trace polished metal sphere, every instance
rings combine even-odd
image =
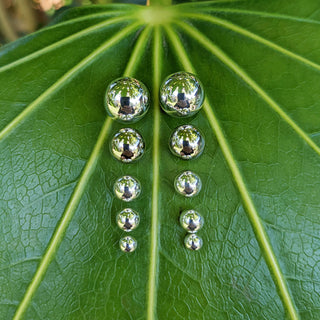
[[[135,122],[142,118],[146,113],[149,107],[150,95],[148,90],[145,85],[141,82],[133,78],[126,77],[117,79],[109,84],[106,91],[105,96],[105,107],[109,115],[114,119],[118,120],[122,122]]]
[[[133,129],[129,128],[122,128],[119,132],[115,134],[111,142],[111,151],[114,157],[119,160],[125,163],[129,163],[140,158],[143,155],[145,146],[142,136],[138,132]]]
[[[129,232],[137,228],[139,224],[140,220],[139,214],[133,210],[129,208],[126,208],[119,212],[116,218],[117,223],[120,229],[125,230],[123,231]]]
[[[201,109],[204,99],[204,91],[203,86],[198,78],[194,75],[190,73],[186,72],[179,72],[172,74],[165,79],[160,88],[160,99],[161,105],[163,109],[167,114],[178,117],[186,117],[191,116],[195,114]]]
[[[202,228],[204,221],[203,217],[196,211],[194,210],[186,210],[182,212],[180,218],[180,223],[183,228],[188,232],[191,233],[195,233]]]
[[[119,242],[120,248],[123,252],[132,252],[136,249],[137,245],[137,242],[133,237],[129,236],[124,236],[126,237],[121,238]]]
[[[186,171],[177,176],[174,183],[176,191],[180,194],[187,197],[192,197],[196,195],[200,192],[202,185],[200,177],[196,174],[190,171]]]
[[[184,242],[185,246],[187,249],[195,251],[200,249],[202,247],[203,243],[202,239],[196,234],[189,234],[185,237]]]
[[[177,128],[173,133],[170,138],[169,145],[171,150],[173,154],[181,158],[186,160],[190,159],[195,158],[201,154],[204,148],[205,142],[203,137],[199,130],[191,125],[184,125]]]
[[[115,194],[119,199],[127,202],[131,201],[135,199],[140,195],[141,191],[141,186],[138,180],[130,176],[123,176],[116,181],[113,188]]]

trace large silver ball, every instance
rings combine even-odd
[[[149,107],[150,95],[148,90],[145,85],[141,82],[133,78],[126,77],[117,79],[109,84],[106,91],[105,96],[105,107],[109,115],[114,119],[118,120],[122,122],[135,122],[142,118],[146,113]]]
[[[195,158],[201,154],[204,148],[205,142],[203,137],[199,130],[191,125],[184,125],[177,128],[176,129],[171,136],[169,143],[170,149],[174,155],[186,160],[190,159]]]
[[[129,208],[126,208],[119,212],[116,218],[117,223],[120,229],[125,230],[123,231],[129,232],[137,228],[139,224],[140,220],[139,214],[135,211]]]
[[[192,197],[196,195],[200,192],[202,185],[200,177],[194,173],[190,171],[186,171],[177,176],[174,183],[176,191],[180,194],[186,197]]]
[[[133,200],[137,198],[140,194],[141,190],[141,186],[138,180],[130,176],[123,176],[116,181],[113,189],[116,196],[121,200],[128,202]]]
[[[172,74],[165,79],[160,88],[160,100],[162,108],[167,114],[178,117],[187,117],[191,116],[195,114],[201,109],[204,99],[204,91],[203,86],[198,78],[194,75],[190,73],[186,72],[178,72],[173,74]]]
[[[111,141],[111,152],[115,158],[125,163],[129,163],[140,158],[143,155],[145,146],[142,136],[138,132],[133,129],[129,128],[123,128],[117,133],[116,133]]]
[[[203,243],[202,239],[196,234],[188,234],[185,238],[184,242],[187,249],[195,251],[200,249],[202,247]]]
[[[120,249],[124,252],[132,252],[136,249],[137,245],[137,241],[132,237],[131,236],[127,236],[122,238],[121,238],[119,242]]]
[[[203,218],[197,211],[193,210],[186,210],[182,212],[180,218],[180,223],[183,228],[188,232],[191,233],[195,233],[202,228],[204,222]]]

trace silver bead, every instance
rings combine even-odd
[[[115,194],[119,199],[127,202],[131,201],[135,199],[139,196],[141,191],[141,187],[139,181],[134,178],[130,176],[123,176],[116,181],[113,188]]]
[[[189,234],[185,237],[184,242],[185,246],[187,249],[195,251],[200,249],[202,247],[203,243],[202,238],[195,234]]]
[[[190,171],[186,171],[181,174],[177,176],[174,183],[176,191],[180,194],[183,195],[187,197],[192,197],[196,195],[200,192],[202,185],[200,177],[196,174]]]
[[[139,224],[140,220],[139,214],[133,210],[129,208],[126,208],[119,212],[116,218],[117,223],[120,229],[125,230],[123,231],[129,232],[137,228]]]
[[[191,159],[196,157],[200,155],[204,148],[205,143],[204,139],[199,130],[191,125],[184,125],[177,128],[173,133],[170,138],[169,146],[173,154],[183,159]]]
[[[122,128],[119,132],[115,134],[111,142],[111,151],[114,157],[119,160],[123,162],[128,163],[138,159],[143,155],[145,146],[142,136],[138,132],[133,129],[129,128]]]
[[[183,228],[189,233],[195,233],[202,228],[204,221],[203,217],[196,211],[194,210],[186,210],[182,212],[180,218],[180,223]]]
[[[195,114],[201,109],[204,99],[204,91],[203,86],[198,78],[194,75],[190,73],[186,72],[178,72],[173,74],[172,74],[165,79],[160,88],[160,100],[162,108],[167,114],[178,117],[187,117],[191,116]]]
[[[137,245],[137,242],[133,237],[129,236],[124,236],[126,237],[121,238],[119,242],[120,248],[123,252],[132,252],[136,249]]]
[[[135,122],[142,118],[146,113],[149,107],[150,95],[148,90],[145,85],[141,82],[133,78],[126,77],[117,79],[109,84],[106,91],[105,96],[105,107],[109,115],[114,119],[118,120],[122,122]]]

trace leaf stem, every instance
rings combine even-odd
[[[147,0],[147,5],[152,6],[168,6],[172,5],[172,0]]]

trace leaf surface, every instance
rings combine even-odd
[[[320,140],[319,130],[320,102],[320,29],[318,1],[272,1],[224,1],[192,3],[160,8],[117,4],[73,9],[65,13],[56,24],[6,46],[0,52],[0,319],[222,319],[320,319],[320,226],[319,222]],[[130,126],[141,132],[146,142],[146,153],[138,163],[125,165],[114,160],[108,150],[112,135],[124,126],[107,118],[103,105],[104,91],[109,82],[123,75],[135,77],[145,83],[153,96],[153,104],[145,118]],[[204,84],[206,99],[202,112],[190,119],[174,119],[163,113],[158,104],[159,85],[166,76],[181,69],[196,73]],[[141,214],[140,227],[132,233],[138,241],[138,249],[132,254],[123,254],[117,246],[122,233],[115,224],[116,213],[126,206],[114,197],[112,189],[115,179],[124,174],[133,175],[141,181],[143,194],[129,205]],[[202,156],[189,162],[176,159],[168,150],[168,140],[173,128],[190,122],[204,133],[207,145]],[[197,209],[205,217],[205,225],[199,233],[205,242],[200,252],[189,252],[183,247],[184,232],[178,222],[180,211],[191,208]],[[202,179],[203,189],[197,198],[185,199],[174,192],[173,183],[175,176],[186,168],[195,171]]]

